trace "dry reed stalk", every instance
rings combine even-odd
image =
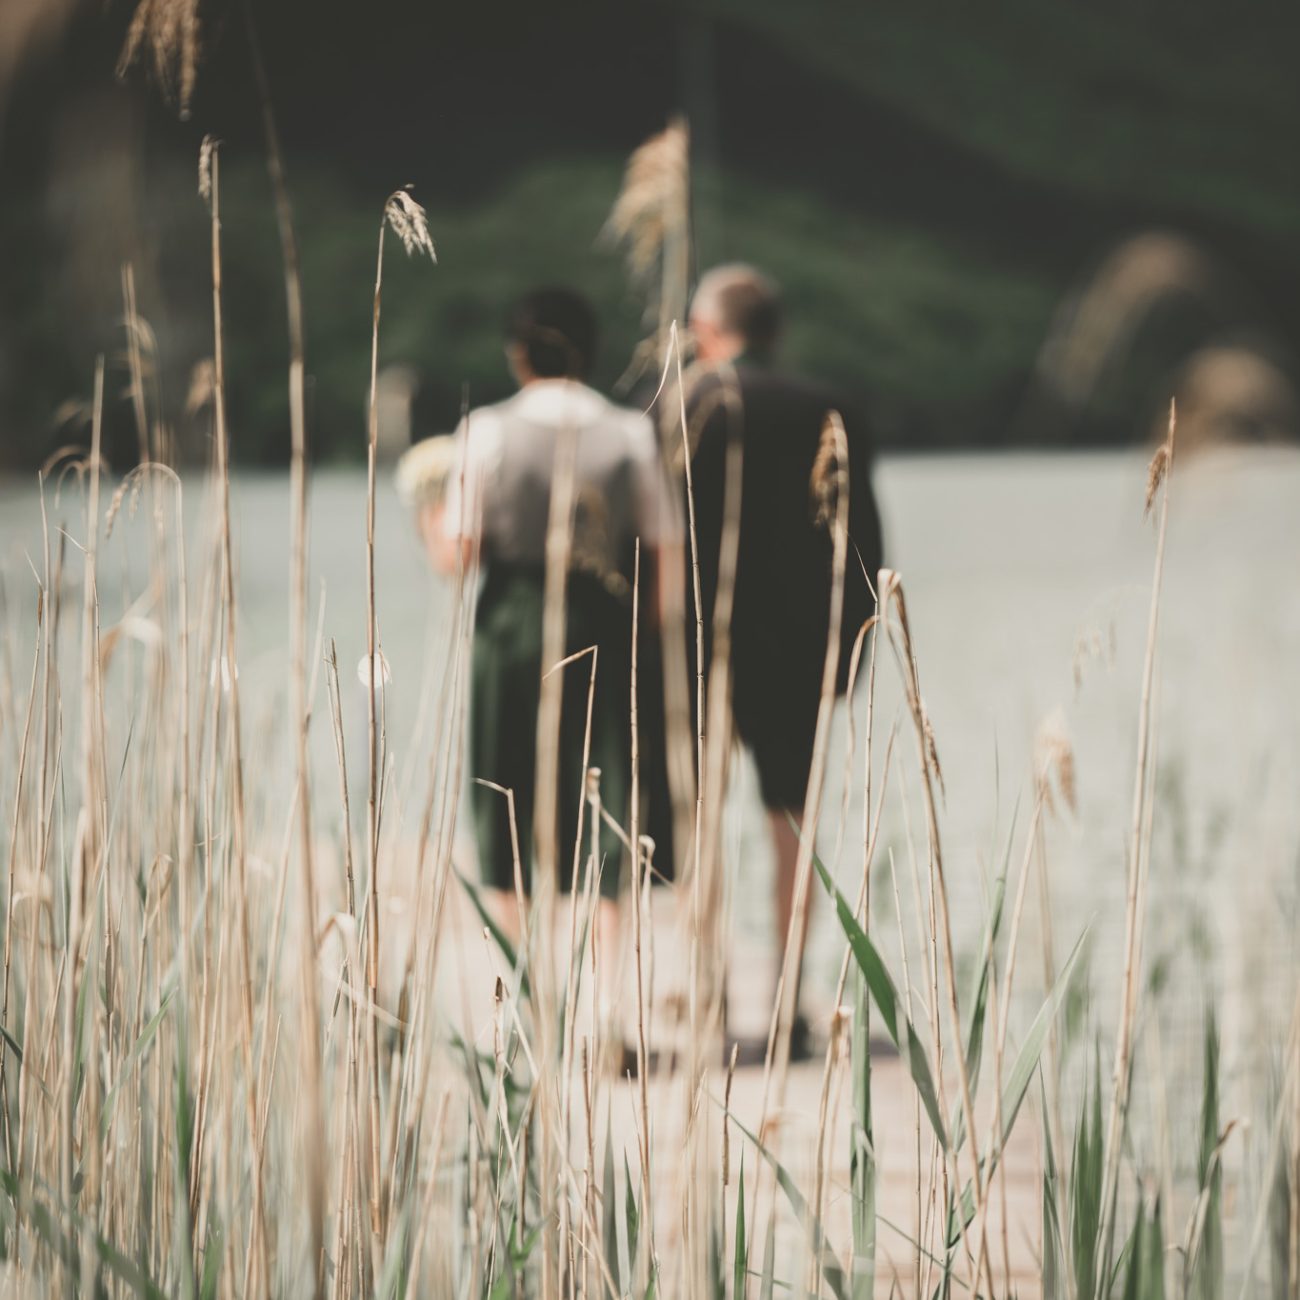
[[[1159,517],[1140,700],[1126,902],[1124,971],[1112,1085],[1112,1096],[1107,1125],[1099,1236],[1101,1251],[1097,1300],[1101,1300],[1102,1280],[1110,1276],[1122,1135],[1126,1121],[1130,1083],[1133,1030],[1137,1011],[1143,933],[1145,926],[1145,884],[1149,861],[1149,804],[1151,800],[1149,769],[1152,765],[1152,698],[1162,580],[1169,511],[1169,490],[1158,492],[1173,464],[1177,414],[1171,399],[1167,436],[1149,465],[1145,512],[1149,513],[1159,495]]]
[[[604,234],[625,248],[631,281],[647,293],[647,319],[656,321],[656,335],[636,350],[628,374],[635,372],[651,352],[661,377],[656,400],[667,388],[674,356],[678,358],[678,390],[681,397],[679,323],[686,318],[691,254],[690,210],[689,129],[684,117],[676,117],[664,131],[650,138],[629,157],[621,188],[606,224]],[[673,807],[674,847],[679,857],[691,837],[691,812],[701,768],[692,773],[688,758],[691,732],[686,644],[686,598],[675,566],[663,566],[660,597],[661,631],[669,787]],[[674,403],[664,402],[658,422],[661,454],[666,469],[674,464]],[[677,873],[685,879],[684,862]]]
[[[796,1011],[812,874],[813,841],[820,814],[831,717],[835,701],[848,547],[848,514],[849,502],[847,438],[839,412],[828,411],[821,434],[822,449],[832,460],[834,512],[831,525],[832,553],[829,621],[808,789],[801,820],[799,846],[796,860],[793,903],[777,985],[777,995],[770,1023],[765,1057],[763,1095],[759,1133],[764,1134],[774,1104],[778,1111],[783,1107],[789,1062],[790,1038]]]
[[[976,1212],[980,1225],[980,1256],[970,1283],[976,1287],[981,1266],[989,1268],[988,1284],[992,1292],[993,1282],[988,1261],[985,1186],[978,1150],[971,1084],[962,1047],[962,1029],[958,1003],[956,970],[946,876],[944,869],[933,780],[942,781],[932,729],[921,696],[917,665],[901,582],[894,571],[881,570],[878,589],[879,608],[886,617],[892,600],[899,617],[886,623],[902,672],[907,702],[916,734],[932,879],[932,901],[938,899],[940,951],[944,965],[951,1027],[957,1046],[955,1052],[962,1110],[971,1163]],[[936,1034],[939,1013],[934,1007]]]
[[[639,788],[640,756],[639,752],[638,661],[640,585],[640,538],[635,542],[632,602],[631,676],[630,684],[631,754],[631,794],[630,827],[631,875],[630,879],[634,956],[637,1036],[636,1047],[638,1097],[641,1119],[638,1129],[643,1213],[645,1217],[647,1243],[652,1239],[652,1187],[648,1085],[649,1060],[646,1023],[646,991],[643,962],[643,915],[641,870],[642,848],[639,830]],[[639,1262],[633,1262],[634,1273],[639,1273]]]
[[[1282,1161],[1289,1161],[1287,1172],[1289,1182],[1288,1247],[1293,1254],[1296,1240],[1294,1230],[1296,1197],[1299,1192],[1293,1175],[1300,1170],[1300,1153],[1297,1149],[1297,1125],[1300,1121],[1300,1090],[1296,1087],[1300,1078],[1300,985],[1293,997],[1286,1042],[1281,1056],[1282,1076],[1278,1084],[1276,1106],[1269,1132],[1265,1158],[1261,1169],[1263,1193],[1256,1208],[1244,1258],[1248,1262],[1243,1272],[1237,1300],[1246,1300],[1258,1285],[1257,1264],[1270,1253],[1264,1247],[1264,1234],[1268,1228],[1272,1205],[1268,1190],[1282,1170]],[[1290,1259],[1291,1269],[1287,1274],[1293,1288],[1300,1280]],[[1275,1295],[1281,1289],[1275,1284]]]
[[[869,933],[870,912],[870,865],[875,855],[897,728],[896,724],[890,730],[882,765],[881,785],[874,818],[868,801],[864,803],[863,869],[854,911],[855,917],[865,932]],[[836,1046],[833,1036],[825,1054],[818,1112],[815,1174],[813,1185],[813,1221],[821,1221],[829,1170],[826,1163],[827,1148],[833,1128],[830,1119],[834,1112],[829,1105],[833,1068],[837,1059]],[[868,723],[865,743],[867,771],[864,781],[864,800],[869,800],[875,650],[874,640],[869,674]],[[834,1003],[838,1011],[843,1006],[852,953],[846,946],[838,975]],[[822,1261],[818,1254],[809,1261],[814,1273],[810,1284],[815,1291],[821,1283]],[[851,701],[853,693],[853,678],[851,674],[847,694]],[[875,623],[872,619],[863,630],[863,634]],[[862,1032],[869,1035],[869,1019]],[[910,1015],[910,999],[905,1004]]]
[[[304,1150],[307,1168],[315,1296],[323,1295],[325,1184],[323,1154],[316,1138],[324,1123],[319,1040],[320,1024],[316,976],[315,926],[318,913],[311,820],[311,788],[308,751],[309,701],[306,685],[308,538],[308,440],[305,399],[305,349],[300,268],[296,231],[267,75],[249,0],[245,3],[245,16],[282,254],[289,349],[288,389],[290,420],[291,563],[290,582],[290,693],[299,803],[299,850],[301,904],[305,918],[301,956],[301,992],[304,1021],[302,1061],[306,1095]]]
[[[688,1191],[712,1185],[709,1110],[701,1110],[697,1100],[705,1084],[708,1060],[721,1023],[725,989],[725,944],[722,932],[723,874],[720,847],[721,826],[731,734],[729,681],[732,613],[739,551],[743,413],[734,372],[721,372],[722,404],[728,414],[717,588],[712,615],[714,633],[713,658],[706,671],[704,660],[704,617],[693,479],[690,462],[692,440],[686,417],[680,334],[674,320],[670,330],[687,497],[695,620],[696,686],[696,805],[692,860],[689,872],[689,947],[686,1156],[681,1172]],[[712,1201],[698,1194],[686,1197],[684,1265],[696,1291],[702,1294],[708,1277],[708,1255],[714,1233]],[[712,691],[706,702],[705,671]]]
[[[1044,728],[1039,735],[1034,805],[1026,837],[1024,854],[1018,874],[1005,960],[1000,1007],[997,1001],[997,980],[991,980],[991,1009],[996,1027],[994,1046],[994,1129],[990,1152],[998,1167],[1001,1220],[1001,1241],[1005,1279],[1010,1286],[1009,1222],[1005,1163],[1003,1159],[1004,1133],[1002,1102],[1002,1081],[1012,993],[1021,926],[1034,850],[1038,846],[1043,810],[1052,800],[1050,783],[1053,772],[1057,773],[1063,797],[1072,809],[1075,803],[1073,752],[1065,735],[1053,726]]]
[[[871,814],[871,785],[876,653],[876,639],[872,637],[868,665],[863,792],[863,867],[854,914],[865,932],[869,932],[870,904],[870,866],[875,850],[873,824],[878,828],[882,809],[878,807],[874,823]],[[841,848],[847,824],[852,764],[856,751],[856,723],[852,705],[863,645],[877,624],[874,616],[864,623],[854,640],[845,695],[848,702],[842,796],[835,845],[831,858],[833,869],[838,869]],[[837,1056],[835,1039],[833,1033],[824,1058],[818,1113],[813,1208],[814,1221],[821,1221],[828,1172],[825,1160],[830,1133],[829,1117],[837,1112],[830,1104],[830,1089]],[[834,1003],[837,1016],[843,1003],[852,954],[846,946],[838,975]],[[818,1254],[810,1258],[813,1289],[821,1285],[822,1261]],[[886,786],[896,727],[891,729],[885,755],[882,788]]]
[[[930,1290],[928,1278],[923,1282],[923,1260],[929,1255],[923,1221],[923,1189],[921,1180],[922,1124],[922,1105],[919,1090],[912,1089],[914,1119],[915,1149],[917,1175],[916,1188],[916,1226],[914,1238],[916,1275],[921,1294],[928,1294]],[[910,1019],[914,1004],[901,899],[892,847],[887,852],[900,948],[903,982],[903,1001]]]
[[[380,440],[380,413],[378,409],[378,374],[380,370],[380,299],[383,283],[383,237],[389,224],[385,202],[374,270],[374,303],[370,337],[370,395],[365,446],[365,726],[367,733],[368,779],[365,806],[365,864],[369,873],[369,902],[367,936],[367,981],[371,1003],[377,1006],[380,996],[380,825],[378,821],[378,794],[380,790],[380,756],[374,706],[376,656],[378,636],[374,606],[374,456]],[[380,1024],[374,1013],[370,1014],[370,1098],[369,1121],[370,1187],[370,1228],[381,1252],[383,1245],[383,1224],[381,1214],[383,1183],[380,1167]]]
[[[589,767],[595,684],[598,667],[598,646],[593,646],[566,658],[543,673],[543,682],[553,674],[562,680],[565,668],[590,654],[591,658],[582,757],[582,770],[586,775],[579,810],[570,883],[570,929],[563,1003],[563,1023],[567,1032],[560,1046],[559,1072],[560,1158],[565,1162],[570,1161],[572,1146],[572,1090],[576,1041],[577,1001],[583,957],[578,932],[579,865],[586,803],[591,802],[590,834],[592,840],[583,892],[583,908],[587,944],[591,945],[594,966],[597,926],[593,887],[599,871],[599,832],[600,822],[599,769]],[[561,1199],[559,1229],[561,1240],[568,1240],[569,1204]],[[598,986],[593,982],[593,1021],[599,1026]]]
[[[226,838],[217,830],[216,795],[218,736],[223,676],[218,666],[226,663],[223,641],[225,623],[222,599],[221,518],[218,512],[201,613],[200,655],[211,667],[206,687],[202,687],[199,712],[200,731],[194,745],[200,786],[203,835],[205,894],[201,910],[202,934],[199,943],[199,1059],[196,1073],[195,1122],[191,1153],[190,1217],[194,1222],[203,1221],[211,1180],[204,1182],[208,1120],[211,1113],[213,1075],[218,1049],[218,1036],[213,1027],[218,1024],[219,981],[214,982],[212,966],[212,919],[217,900],[214,889],[214,844]],[[217,960],[219,971],[225,956],[226,928],[218,932]],[[215,445],[211,479],[218,481]]]
[[[27,758],[38,688],[45,601],[42,589],[37,597],[37,634],[32,666],[31,683],[19,747],[13,809],[10,824],[10,843],[5,901],[3,989],[0,999],[0,1025],[9,1025],[9,1003],[12,973],[14,900],[24,783],[26,775]],[[7,1067],[9,1054],[7,1048],[0,1048],[0,1107],[3,1111],[4,1146],[8,1169],[18,1168],[11,1125]]]
[[[130,393],[137,432],[139,463],[143,465],[155,458],[150,443],[143,380],[143,361],[140,343],[142,324],[137,310],[134,266],[128,262],[122,269],[122,279],[125,314],[124,320],[127,346],[128,367],[131,380]]]
[[[730,710],[730,678],[733,610],[738,568],[742,497],[744,407],[734,369],[728,366],[719,372],[727,426],[717,585],[712,613],[713,653],[707,669],[710,694],[707,699],[708,721],[701,735],[706,760],[699,781],[702,814],[701,851],[696,877],[701,883],[694,900],[698,908],[692,929],[712,961],[699,971],[695,991],[697,1008],[703,1004],[692,1027],[697,1040],[691,1048],[697,1060],[707,1047],[720,1014],[724,970],[722,933],[723,869],[720,838],[732,737]]]
[[[374,537],[378,411],[377,392],[379,335],[385,235],[390,224],[408,252],[434,252],[423,209],[404,191],[396,191],[385,202],[379,226],[373,300],[367,434],[366,563],[366,667],[368,748],[367,853],[370,892],[367,975],[371,1002],[377,1007],[380,936],[378,873],[380,828],[380,747],[376,713],[379,658],[375,589]],[[381,1167],[379,1048],[378,1019],[371,1015],[370,1074],[371,1209],[372,1230],[381,1249],[386,1237],[383,1200],[385,1191]]]
[[[411,1270],[409,1290],[412,1295],[426,1294],[420,1288],[423,1254],[423,1236],[433,1215],[433,1199],[438,1183],[437,1173],[440,1165],[446,1122],[451,1096],[449,1091],[442,1094],[433,1124],[433,1134],[428,1162],[429,1173],[426,1179],[426,1188],[421,1205],[421,1212],[416,1219],[416,1226],[411,1249]]]
[[[76,1012],[82,973],[82,932],[86,917],[88,886],[105,833],[98,808],[102,795],[102,780],[98,765],[99,669],[97,577],[104,365],[102,355],[96,361],[87,499],[82,612],[82,719],[81,752],[82,806],[78,815],[70,893],[67,939],[64,955],[65,989],[63,1006],[62,1121],[59,1185],[64,1204],[73,1204],[77,1097],[73,1068],[80,1029]],[[71,1269],[64,1265],[65,1286],[71,1294],[75,1285]]]
[[[1056,977],[1055,946],[1050,887],[1043,826],[1040,818],[1034,850],[1035,880],[1039,915],[1039,939],[1042,961],[1044,989],[1054,988]],[[1048,1037],[1048,1058],[1045,1083],[1045,1104],[1052,1143],[1056,1151],[1065,1151],[1065,1126],[1061,1108],[1060,1084],[1061,1074],[1060,1037],[1058,1023],[1054,1018]],[[1064,1244],[1064,1254],[1068,1265],[1072,1248],[1068,1238]]]
[[[180,801],[177,817],[177,867],[179,918],[178,932],[182,998],[181,1005],[187,1021],[189,1012],[189,938],[192,908],[190,875],[193,869],[194,845],[191,738],[191,685],[190,672],[188,567],[186,549],[183,487],[179,477],[174,475],[179,645],[178,649],[179,669],[178,697],[180,768]]]
[[[252,993],[253,975],[247,877],[247,843],[242,748],[242,721],[237,666],[237,617],[230,503],[229,441],[226,421],[220,201],[219,148],[208,149],[208,200],[210,213],[213,329],[214,333],[213,376],[214,429],[219,503],[222,589],[225,617],[221,654],[222,672],[229,674],[228,740],[231,761],[237,931],[241,982],[242,1042],[246,1079],[249,1133],[254,1142],[252,1186],[253,1190],[252,1239],[245,1290],[268,1294],[270,1283],[260,1154],[256,1146],[258,1101],[253,1063],[254,1027]]]
[[[993,1074],[994,1083],[993,1112],[990,1158],[997,1162],[1001,1221],[1001,1241],[1004,1281],[1009,1288],[1011,1281],[1006,1167],[1003,1159],[1004,1139],[1004,1121],[1002,1101],[1003,1071],[1018,943],[1031,863],[1041,813],[1047,795],[1043,783],[1039,782],[1026,840],[1024,855],[1018,875],[1003,973],[1000,1000],[997,989],[996,969],[990,973],[990,1011],[995,1023]]]
[[[561,1169],[569,1154],[559,1148],[560,1120],[553,1068],[560,1058],[554,1034],[558,1010],[555,987],[554,930],[558,856],[556,815],[558,807],[558,770],[563,681],[559,675],[542,676],[536,740],[535,855],[532,896],[537,1043],[541,1072],[538,1082],[540,1212],[542,1216],[542,1300],[557,1300],[563,1290],[563,1252],[558,1233]],[[542,642],[542,664],[557,664],[564,656],[567,609],[567,585],[576,497],[577,429],[566,420],[561,425],[554,459],[546,541]]]
[[[446,892],[450,875],[454,809],[463,773],[465,707],[468,693],[468,666],[473,633],[477,554],[469,566],[462,566],[457,576],[457,617],[449,676],[450,686],[444,718],[444,746],[435,748],[429,793],[422,819],[417,856],[417,871],[423,883],[425,857],[432,829],[437,829],[426,933],[430,936],[421,977],[417,982],[413,1022],[423,1027],[424,1049],[409,1053],[404,1092],[414,1097],[413,1108],[424,1111],[433,1079],[431,1048],[437,1011],[434,995]],[[443,806],[435,826],[431,819],[439,795]],[[443,781],[436,780],[439,769],[446,775]]]

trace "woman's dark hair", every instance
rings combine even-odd
[[[540,378],[585,378],[589,373],[594,359],[597,329],[594,310],[582,295],[566,288],[541,288],[525,294],[514,306],[508,319],[506,332],[508,341],[523,348],[529,367]]]

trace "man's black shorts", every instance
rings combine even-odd
[[[792,698],[788,687],[775,687],[758,699],[733,701],[736,730],[743,744],[751,750],[757,767],[763,804],[770,810],[802,810],[812,765],[819,702],[816,697]]]

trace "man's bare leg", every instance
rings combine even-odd
[[[797,810],[769,810],[768,814],[776,853],[776,866],[774,882],[774,903],[778,945],[783,952],[789,934],[794,907],[795,878],[800,839],[795,826],[791,825],[791,817],[797,824],[801,819],[801,812]],[[801,956],[806,938],[809,912],[805,911],[801,935],[797,936]]]
[[[490,893],[490,910],[505,937],[514,948],[518,948],[523,929],[518,896],[512,891],[493,889]]]
[[[800,841],[796,826],[801,820],[801,810],[769,810],[768,814],[776,853],[776,865],[774,883],[774,907],[777,930],[777,952],[783,956],[790,937],[790,928],[794,911],[796,872]],[[811,895],[809,905],[805,910],[800,931],[793,939],[796,944],[797,963],[794,969],[795,989],[795,1015],[799,1015],[799,984],[811,910]],[[791,824],[792,817],[796,825]]]
[[[601,897],[596,904],[595,932],[591,937],[597,948],[600,980],[597,986],[608,991],[612,1002],[619,969],[620,935],[620,914],[617,900]],[[490,909],[505,938],[517,949],[523,933],[523,923],[518,896],[513,892],[501,890],[490,890]],[[557,916],[557,938],[561,936],[562,928],[566,921],[567,913]],[[562,933],[563,940],[567,944],[568,934]]]

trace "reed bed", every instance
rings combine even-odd
[[[1084,1041],[1061,1011],[1084,987],[1087,931],[1053,936],[1043,821],[1073,796],[1069,743],[1048,730],[988,899],[979,951],[958,953],[953,936],[939,741],[927,712],[902,576],[874,573],[879,614],[857,634],[852,663],[869,720],[837,755],[820,727],[814,790],[803,826],[793,938],[815,897],[835,911],[842,948],[829,1046],[811,1079],[814,1158],[784,1149],[794,956],[773,1013],[758,1119],[740,1115],[719,1015],[727,955],[726,713],[716,694],[700,709],[685,768],[705,775],[686,795],[672,927],[686,1004],[666,1011],[656,996],[655,862],[634,805],[627,825],[626,980],[613,1022],[600,1010],[596,875],[594,825],[613,818],[592,771],[579,843],[560,846],[539,822],[537,884],[520,943],[512,945],[457,860],[456,825],[476,573],[458,574],[427,699],[388,679],[375,595],[375,382],[387,229],[415,254],[434,251],[422,208],[403,190],[382,204],[372,330],[365,589],[367,752],[348,751],[335,609],[310,619],[307,434],[295,406],[290,603],[279,748],[251,734],[243,692],[221,308],[220,152],[205,143],[202,186],[212,230],[213,367],[204,405],[214,454],[205,479],[178,477],[145,375],[149,340],[126,280],[127,364],[145,463],[119,482],[101,455],[106,364],[96,365],[88,446],[65,451],[32,488],[51,509],[28,587],[35,637],[5,636],[2,708],[4,969],[0,1008],[0,1280],[8,1293],[164,1296],[721,1297],[1034,1294],[1075,1299],[1300,1295],[1300,998],[1269,1091],[1252,1115],[1224,1115],[1216,1020],[1206,1016],[1199,1126],[1182,1161],[1145,1159],[1131,1102],[1155,1054],[1137,1050],[1157,1030],[1143,964],[1158,747],[1152,706],[1175,419],[1153,465],[1149,497],[1157,536],[1135,766],[1121,1002],[1114,1039]],[[596,654],[561,664],[573,468],[561,449],[548,550],[547,673],[537,731],[544,808],[554,806],[559,675],[600,671]],[[886,1067],[909,1088],[913,1227],[885,1219],[872,1078]],[[99,593],[115,524],[138,510],[150,544],[147,581],[108,627]],[[1016,1133],[1036,1151],[1032,1275],[1013,1269],[1006,1153]],[[850,566],[842,428],[830,418],[824,445],[837,584]],[[419,707],[430,768],[401,775],[388,747],[386,717]],[[919,789],[925,820],[899,857],[880,843],[883,808],[910,786]],[[669,412],[662,422],[687,443],[676,323],[656,321]],[[468,908],[477,952],[459,960],[491,986],[468,1008],[445,971]],[[860,835],[820,795],[831,764],[862,775]],[[1045,978],[1027,991],[1022,937],[1031,892],[1042,901]],[[896,672],[906,708],[882,737],[874,708],[877,677]],[[391,877],[408,883],[407,943],[394,940],[383,898]],[[576,855],[579,886],[567,900],[554,889],[560,853]],[[682,592],[677,623],[701,636],[698,588]],[[332,738],[335,771],[312,770],[310,735]],[[910,1268],[884,1267],[883,1235],[893,1235]],[[302,395],[301,332],[291,350],[290,389]],[[621,1073],[620,1025],[636,1052],[635,1078]],[[277,752],[292,755],[292,780],[265,767]],[[826,716],[836,672],[834,635],[826,662]],[[286,235],[289,302],[298,294]]]

